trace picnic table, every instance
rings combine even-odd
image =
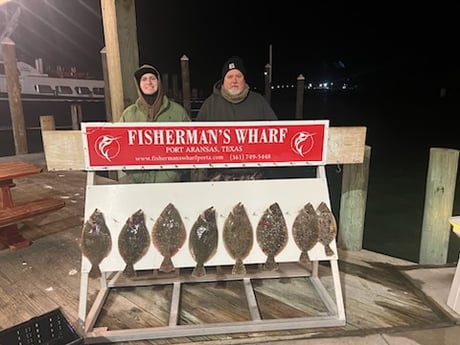
[[[60,209],[65,206],[65,201],[53,198],[45,198],[29,201],[22,203],[15,203],[12,196],[11,189],[16,186],[14,180],[18,178],[35,175],[40,173],[43,169],[32,164],[21,161],[10,161],[0,163],[0,241],[13,250],[29,246],[31,242],[23,237],[18,228],[17,223],[23,220],[45,213]]]

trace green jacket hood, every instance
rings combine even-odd
[[[163,98],[164,94],[160,72],[154,66],[147,64],[143,64],[135,71],[134,76],[134,80],[137,88],[138,98],[136,103],[141,103],[143,108],[145,108],[149,119],[154,120],[158,116],[159,112],[162,107]],[[143,74],[151,72],[156,75],[158,82],[158,89],[156,94],[156,98],[153,104],[148,103],[145,96],[142,92],[140,88],[140,79]]]

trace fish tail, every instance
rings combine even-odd
[[[307,251],[302,251],[301,256],[300,254],[299,262],[303,264],[308,264],[310,261],[309,255]]]
[[[232,274],[236,274],[238,275],[242,274],[246,274],[246,269],[243,263],[242,259],[237,259],[234,266],[232,270]]]
[[[273,255],[269,255],[264,265],[265,269],[269,270],[271,271],[276,269],[277,267],[277,265],[274,259],[274,257]]]
[[[325,251],[327,256],[331,256],[334,255],[334,252],[329,245],[326,245],[325,247]]]
[[[160,266],[159,270],[163,272],[171,272],[175,270],[175,269],[170,256],[165,256]]]
[[[132,264],[126,264],[125,268],[123,272],[123,274],[127,277],[132,277],[136,275],[134,268]]]
[[[193,269],[192,274],[193,276],[200,277],[206,275],[206,271],[203,265],[198,265]]]
[[[102,274],[98,264],[93,264],[90,271],[89,272],[89,277],[94,278],[102,277],[101,276]]]

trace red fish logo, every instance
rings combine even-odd
[[[95,150],[100,157],[110,162],[113,158],[117,157],[120,152],[120,144],[118,138],[108,135],[99,136],[95,142]]]
[[[291,148],[294,152],[302,157],[304,157],[311,151],[314,146],[314,139],[313,137],[314,133],[304,132],[299,132],[291,138]]]

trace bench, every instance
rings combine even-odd
[[[22,177],[34,175],[40,173],[42,169],[26,162],[18,161],[0,162],[0,240],[11,249],[17,249],[31,245],[30,241],[22,237],[18,230],[17,223],[35,216],[57,210],[65,206],[65,201],[52,198],[45,198],[18,204],[14,204],[11,192],[11,188],[15,187],[14,179]]]
[[[22,248],[30,245],[30,241],[26,239],[18,232],[17,223],[35,216],[57,210],[65,206],[65,202],[62,200],[50,198],[46,198],[15,205],[11,207],[0,209],[0,241],[13,250]]]
[[[62,200],[51,198],[45,198],[43,199],[36,200],[29,202],[15,205],[11,207],[0,209],[0,237],[1,235],[1,228],[14,224],[26,219],[42,214],[57,210],[65,206],[65,202]]]

